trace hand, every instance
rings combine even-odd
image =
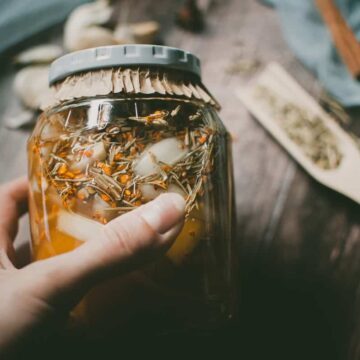
[[[149,261],[169,247],[183,227],[185,203],[182,197],[176,194],[163,195],[131,212],[117,218],[105,225],[102,239],[87,242],[71,252],[33,263],[21,269],[14,267],[15,257],[13,242],[17,232],[19,217],[25,213],[28,194],[28,182],[24,179],[19,179],[0,187],[0,350],[0,354],[11,351],[18,344],[25,341],[32,334],[42,334],[51,326],[55,326],[66,319],[69,310],[98,282],[108,277],[127,272]]]

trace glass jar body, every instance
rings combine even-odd
[[[113,219],[149,201],[164,192],[177,192],[185,198],[187,203],[185,224],[182,231],[166,254],[132,273],[109,280],[91,290],[70,314],[76,324],[97,330],[118,329],[149,329],[160,333],[189,329],[205,329],[224,324],[234,316],[235,297],[234,279],[236,263],[232,232],[234,223],[231,151],[228,134],[213,108],[202,103],[173,98],[113,98],[109,97],[75,101],[50,110],[42,114],[29,141],[30,217],[34,262],[72,250],[86,241],[103,241],[97,235],[98,229]]]

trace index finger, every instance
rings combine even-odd
[[[18,220],[27,210],[28,190],[28,182],[26,177],[22,177],[0,186],[0,232],[7,235],[11,238],[14,238],[17,232]]]

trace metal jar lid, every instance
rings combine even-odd
[[[171,47],[155,45],[142,45],[136,44],[134,45],[118,45],[93,48],[70,53],[59,58],[52,63],[50,68],[49,79],[50,85],[67,77],[80,72],[98,69],[125,66],[141,66],[145,65],[150,66],[156,66],[188,72],[194,74],[200,78],[201,76],[200,61],[195,55],[183,50]]]

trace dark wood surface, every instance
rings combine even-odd
[[[279,61],[313,96],[318,96],[320,87],[314,78],[293,56],[285,43],[276,13],[253,0],[218,0],[207,16],[207,29],[203,34],[194,35],[183,31],[173,25],[173,14],[176,3],[163,0],[140,6],[135,16],[141,18],[148,14],[163,22],[163,36],[165,44],[187,49],[198,55],[202,61],[204,82],[223,106],[221,117],[234,138],[233,146],[237,212],[237,237],[240,249],[240,292],[239,319],[232,329],[218,335],[224,350],[233,351],[244,359],[360,359],[360,207],[354,203],[316,183],[303,171],[245,110],[235,95],[235,87],[248,81],[248,76],[227,74],[225,70],[235,57],[257,58],[264,64],[271,61]],[[24,173],[26,168],[26,154],[25,147],[28,131],[10,131],[1,126],[0,131],[0,182],[6,181]],[[11,104],[11,92],[13,72],[9,58],[3,56],[0,83],[0,96],[2,124],[5,112]],[[28,231],[25,219],[17,242],[22,250],[26,249]],[[360,131],[360,116],[356,125],[355,115],[353,127]]]

